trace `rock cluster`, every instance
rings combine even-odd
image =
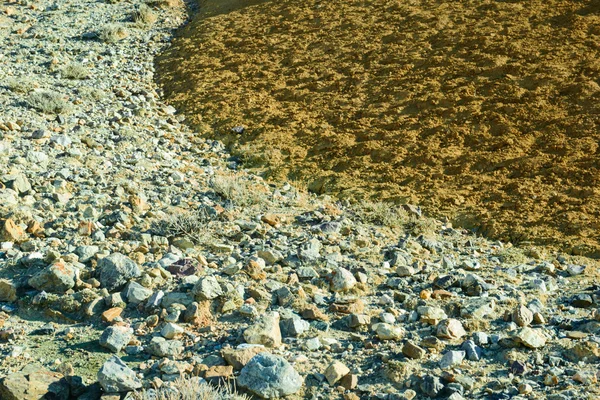
[[[354,205],[300,192],[289,184],[271,184],[245,171],[220,143],[197,138],[184,124],[174,108],[162,103],[152,79],[152,56],[169,40],[170,30],[183,22],[183,9],[154,7],[159,19],[151,28],[124,23],[129,35],[109,44],[97,36],[96,22],[112,20],[134,11],[139,2],[110,4],[63,0],[50,3],[11,2],[0,7],[0,61],[11,85],[0,87],[0,164],[9,168],[0,172],[0,398],[14,399],[40,398],[45,392],[58,399],[116,398],[125,392],[161,387],[177,390],[177,378],[194,376],[215,384],[227,382],[258,397],[345,398],[506,398],[533,394],[561,400],[597,392],[597,364],[600,360],[600,297],[597,265],[590,260],[555,253],[543,259],[504,243],[489,241],[411,212],[415,207]],[[42,90],[59,94],[52,109],[42,114],[27,97]],[[63,67],[78,61],[87,71],[79,80],[65,79]]]

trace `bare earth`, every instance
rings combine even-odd
[[[593,1],[426,1],[356,0],[302,1],[210,1],[201,2],[199,13],[157,62],[161,85],[173,104],[185,111],[191,124],[208,136],[222,139],[253,166],[262,166],[271,178],[306,181],[311,189],[352,199],[371,198],[422,204],[431,216],[447,216],[462,226],[478,227],[483,234],[516,242],[531,241],[594,257],[600,256],[598,146],[600,138],[600,3]],[[230,132],[238,124],[247,128],[242,135]]]

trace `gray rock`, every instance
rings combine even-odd
[[[303,384],[303,379],[286,360],[281,357],[267,353],[260,353],[252,358],[248,364],[243,368],[238,379],[238,384],[242,387],[262,398],[271,399],[290,395],[299,391]]]
[[[101,336],[99,340],[99,344],[104,347],[115,353],[120,352],[124,347],[128,345],[133,335],[132,329],[124,326],[110,326],[105,329]]]
[[[125,290],[125,294],[127,301],[133,304],[139,304],[145,301],[152,295],[153,291],[150,289],[144,287],[136,282],[132,281],[127,284],[127,286]]]
[[[161,337],[154,337],[151,341],[147,348],[147,352],[158,357],[173,357],[182,353],[184,348],[183,344],[184,343],[178,340],[167,340]]]
[[[444,385],[443,385],[438,377],[427,375],[422,380],[420,384],[421,390],[428,396],[432,398],[437,397],[440,392],[444,389]]]
[[[310,328],[309,322],[300,318],[290,318],[280,322],[280,328],[281,332],[284,337],[296,337],[300,335],[306,331]]]
[[[319,259],[320,255],[320,250],[322,245],[318,239],[314,238],[308,241],[301,246],[298,252],[298,256],[302,261],[309,262],[315,262]]]
[[[41,271],[28,280],[28,284],[38,290],[54,293],[63,293],[75,286],[76,273],[76,269],[70,265],[63,262],[59,261]]]
[[[100,250],[98,246],[80,246],[75,249],[74,253],[79,257],[79,262],[84,263],[88,261],[97,254]]]
[[[216,298],[222,295],[223,293],[222,289],[216,278],[213,276],[208,276],[199,280],[193,288],[192,292],[198,300],[211,300]]]
[[[102,287],[103,287],[110,291],[114,291],[120,289],[127,284],[130,279],[139,277],[141,275],[141,271],[136,263],[126,256],[120,253],[114,253],[99,260],[98,263],[97,268],[100,272],[100,280]]]
[[[471,361],[476,361],[480,360],[482,352],[481,348],[475,344],[475,342],[471,340],[466,340],[461,347],[461,349],[465,351],[466,355],[466,358]]]
[[[97,379],[100,384],[106,393],[117,393],[133,391],[142,387],[142,383],[134,371],[129,368],[120,358],[113,356],[104,363],[97,375]]]
[[[442,358],[439,363],[440,368],[445,369],[461,363],[465,357],[466,353],[463,351],[450,350],[442,356]]]

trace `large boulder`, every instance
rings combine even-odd
[[[50,398],[57,400],[67,400],[69,397],[69,386],[62,374],[50,371],[39,365],[34,364],[30,364],[18,372],[10,374],[0,381],[0,399],[5,400],[36,400]]]
[[[97,265],[100,275],[99,279],[103,287],[112,292],[123,288],[130,279],[139,277],[141,275],[141,271],[138,265],[128,257],[120,253],[114,253],[99,260]]]
[[[97,377],[98,381],[106,393],[117,393],[133,391],[142,387],[142,383],[134,371],[129,368],[122,360],[115,356],[113,356],[106,361],[98,372]]]
[[[63,293],[75,286],[75,284],[77,273],[77,269],[63,261],[58,261],[41,271],[28,280],[28,284],[38,290],[54,293]]]
[[[238,379],[238,384],[258,396],[266,399],[277,398],[290,395],[299,391],[303,384],[303,379],[295,370],[284,358],[268,353],[260,353],[251,359],[249,363],[243,368]]]

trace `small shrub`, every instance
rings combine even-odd
[[[84,66],[78,63],[70,63],[63,68],[61,72],[62,77],[68,79],[84,79],[88,78],[89,73],[88,69]]]
[[[133,393],[133,400],[249,400],[248,396],[236,394],[234,390],[228,388],[215,388],[209,385],[199,378],[195,377],[179,378],[175,380],[174,385],[161,387],[160,389],[151,389]]]
[[[6,80],[6,85],[8,89],[14,92],[21,93],[28,93],[38,86],[35,81],[29,78],[25,77],[21,77],[17,78],[10,78]]]
[[[70,112],[72,108],[71,104],[63,98],[61,94],[54,92],[41,91],[43,92],[35,92],[29,95],[27,101],[30,106],[44,113],[51,114],[61,114]]]
[[[135,24],[140,27],[147,27],[153,24],[157,19],[156,15],[149,6],[142,4],[138,9],[134,11],[132,15],[132,19]]]
[[[266,202],[266,197],[263,188],[259,185],[243,179],[239,176],[233,174],[229,175],[217,175],[210,180],[209,185],[215,193],[232,204],[242,207],[246,207],[259,204],[262,204]]]
[[[98,37],[103,41],[107,43],[114,43],[123,39],[127,37],[128,33],[126,29],[122,26],[115,24],[108,24],[103,27],[98,33]]]
[[[84,87],[80,87],[78,90],[79,95],[84,99],[97,101],[101,100],[106,97],[106,92],[101,89],[85,86]]]
[[[207,243],[211,235],[209,229],[208,224],[212,219],[210,214],[203,208],[192,212],[188,212],[174,215],[164,220],[160,220],[154,224],[154,229],[160,236],[171,237],[185,237],[197,244]]]
[[[409,222],[409,215],[405,210],[398,206],[393,204],[380,202],[370,202],[366,201],[358,205],[355,210],[357,214],[364,222],[376,224],[393,228],[403,227],[407,223]]]

